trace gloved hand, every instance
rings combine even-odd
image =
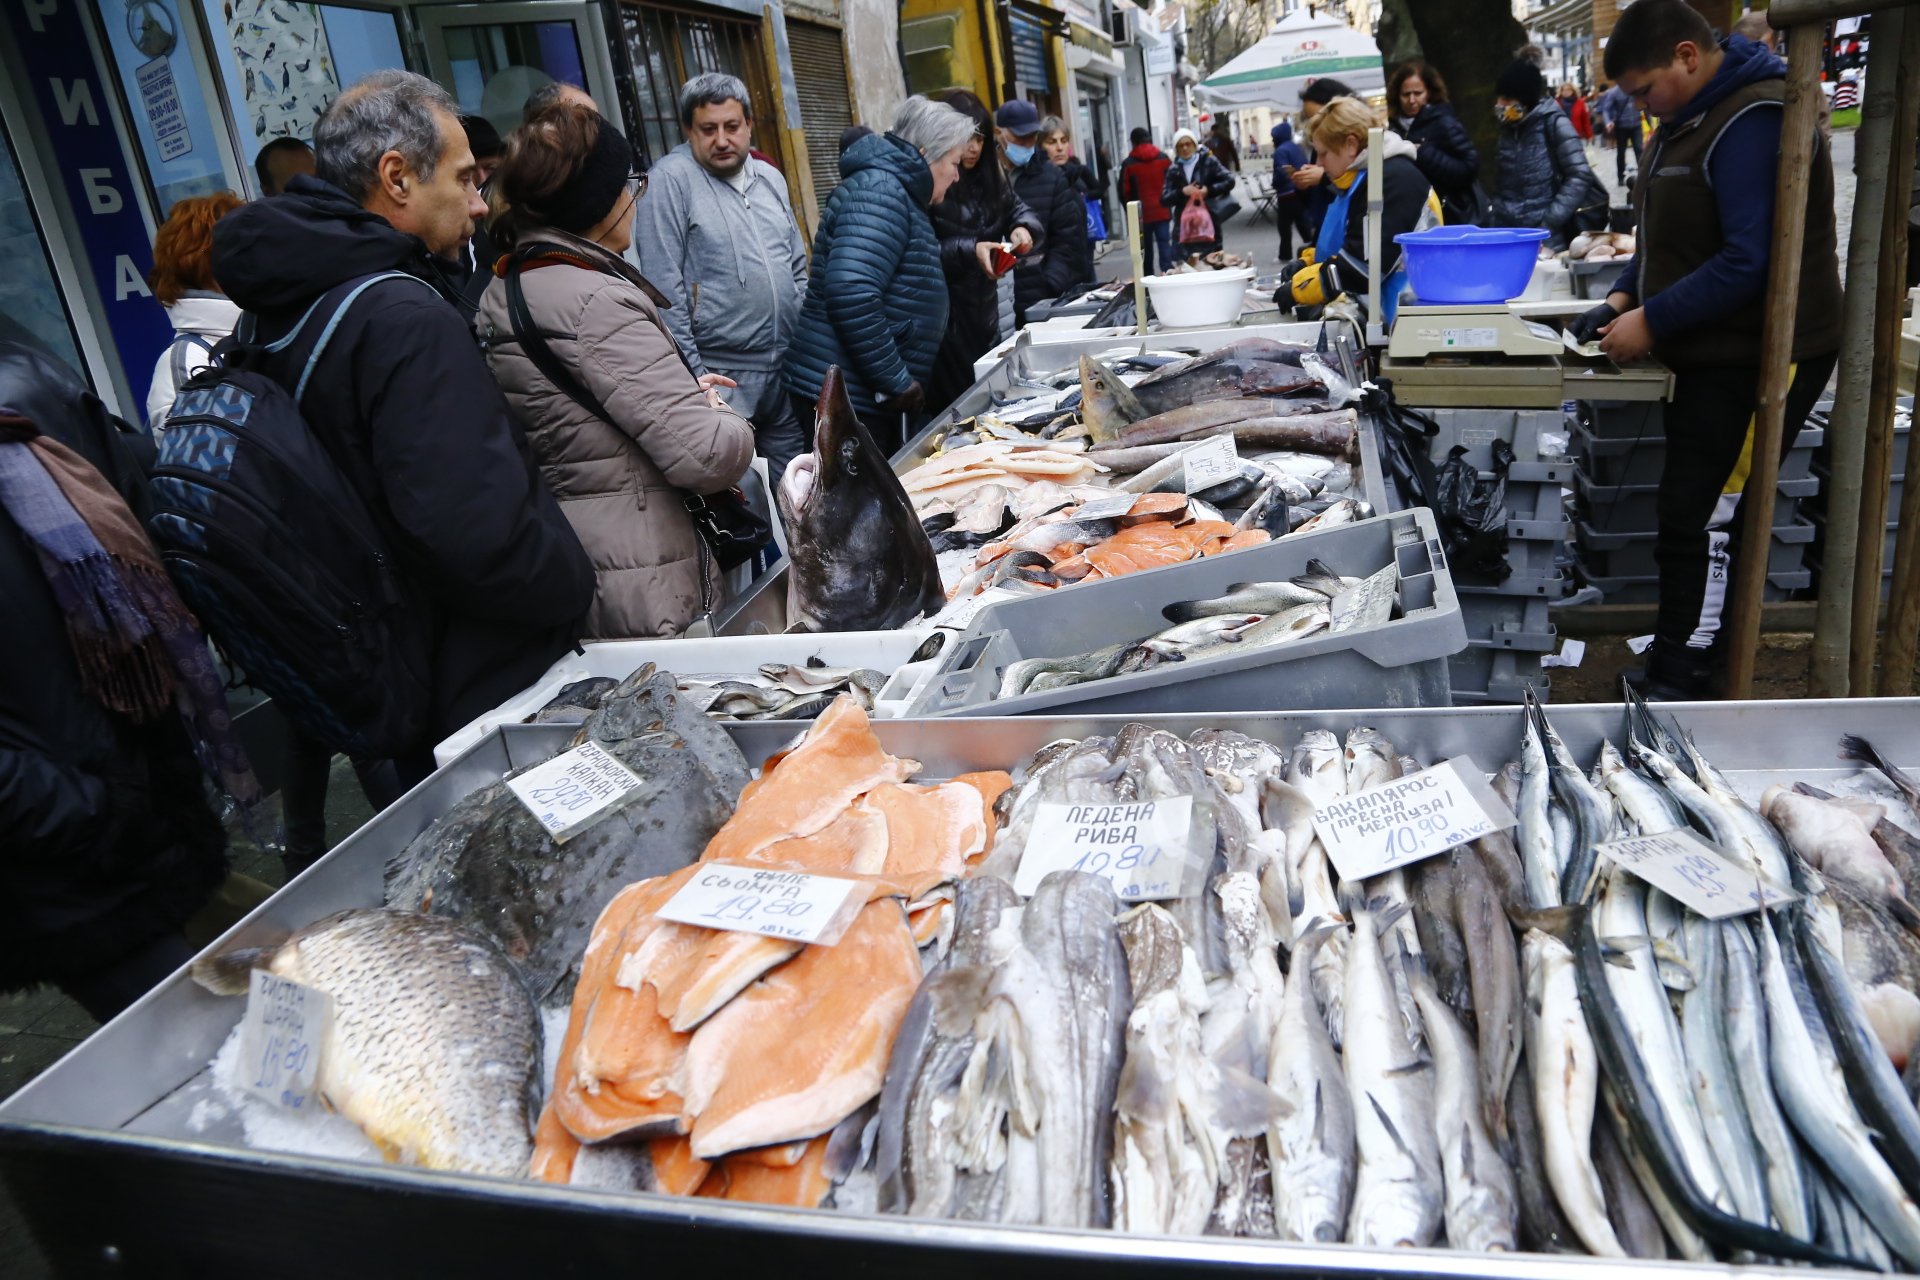
[[[1294,303],[1299,306],[1320,306],[1330,301],[1341,292],[1331,273],[1331,264],[1306,265],[1289,277],[1289,287]]]
[[[1566,326],[1568,333],[1576,343],[1583,344],[1598,340],[1600,329],[1616,320],[1621,313],[1609,302],[1602,302],[1577,317]]]
[[[890,411],[913,415],[919,415],[925,408],[925,389],[918,380],[914,380],[902,391],[890,397],[877,397],[877,402],[881,407]]]
[[[1303,257],[1295,257],[1280,267],[1280,278],[1284,281],[1290,282],[1295,276],[1309,264],[1307,259]]]

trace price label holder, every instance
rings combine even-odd
[[[1124,902],[1190,897],[1200,892],[1206,864],[1192,856],[1195,840],[1192,797],[1184,795],[1131,803],[1040,803],[1014,882],[1015,891],[1030,898],[1047,874],[1074,869],[1106,877]]]
[[[996,603],[1017,598],[1015,594],[999,587],[992,587],[965,599],[952,602],[930,621],[932,626],[957,630],[964,630],[969,627],[981,611]]]
[[[332,1026],[333,1001],[325,992],[276,976],[261,968],[251,972],[248,1002],[241,1029],[237,1058],[237,1083],[246,1092],[291,1112],[309,1113],[320,1110],[314,1088]]]
[[[1457,757],[1420,771],[1315,808],[1314,826],[1341,877],[1355,881],[1403,867],[1491,833],[1514,826],[1518,820],[1486,783],[1469,757]]]
[[[1211,437],[1179,454],[1183,461],[1185,493],[1191,495],[1238,477],[1240,473],[1240,463],[1234,438],[1230,433]]]
[[[1340,592],[1332,599],[1330,631],[1336,633],[1382,625],[1389,621],[1398,597],[1399,573],[1397,564],[1389,564],[1361,582]]]
[[[1122,491],[1094,498],[1082,503],[1075,513],[1075,518],[1082,520],[1113,519],[1126,515],[1141,495]]]
[[[868,899],[869,881],[760,867],[715,863],[705,867],[671,897],[658,914],[661,918],[689,925],[736,932],[745,932],[828,947],[838,942]]]
[[[1678,830],[1658,834],[1620,839],[1596,845],[1598,852],[1706,918],[1719,919],[1792,902],[1799,896],[1749,867],[1745,867],[1692,831]]]
[[[588,742],[507,780],[507,786],[542,825],[556,844],[561,844],[610,812],[642,785],[642,779],[595,742]]]

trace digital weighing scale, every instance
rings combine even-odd
[[[1547,321],[1531,319],[1513,304],[1401,305],[1379,366],[1382,376],[1392,381],[1397,401],[1414,407],[1558,408],[1567,400],[1664,400],[1671,396],[1672,373],[1650,360],[1622,366],[1603,356],[1585,357],[1572,348],[1557,326],[1558,319],[1587,305],[1576,302],[1538,308]]]

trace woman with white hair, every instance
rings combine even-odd
[[[1218,224],[1223,205],[1232,195],[1235,185],[1234,176],[1212,152],[1200,146],[1193,131],[1182,128],[1173,135],[1174,163],[1167,168],[1161,201],[1173,216],[1174,236],[1183,255],[1206,254],[1222,247]],[[1212,239],[1193,241],[1180,239],[1181,213],[1196,199],[1206,206],[1214,225]]]
[[[840,157],[841,182],[827,201],[814,242],[811,275],[797,335],[787,353],[787,383],[797,415],[810,437],[816,401],[830,365],[841,369],[855,412],[883,450],[892,453],[904,443],[906,426],[928,410],[925,388],[948,321],[948,295],[938,244],[928,213],[954,183],[976,123],[950,106],[916,95],[903,102],[889,132],[860,139]]]

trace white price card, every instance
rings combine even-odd
[[[1140,495],[1129,492],[1121,491],[1090,499],[1079,506],[1075,514],[1075,519],[1086,520],[1111,519],[1126,515]]]
[[[561,844],[603,816],[642,785],[642,779],[598,744],[590,741],[507,780],[507,785],[547,831],[556,844]]]
[[[1399,868],[1516,824],[1516,818],[1486,784],[1470,758],[1459,757],[1318,807],[1313,822],[1331,860],[1344,879],[1359,880]]]
[[[1179,454],[1183,461],[1185,493],[1191,495],[1238,477],[1240,473],[1240,463],[1234,438],[1231,434],[1221,434],[1209,438]]]
[[[1608,858],[1706,918],[1718,919],[1795,901],[1798,895],[1749,867],[1745,867],[1690,830],[1677,831],[1613,840],[1595,846]]]
[[[965,631],[988,605],[998,604],[1003,600],[1018,600],[1017,595],[1003,587],[989,587],[978,595],[969,596],[964,600],[956,600],[934,616],[933,625],[937,627],[950,627],[956,631]]]
[[[837,944],[867,898],[867,881],[769,868],[717,863],[707,865],[671,897],[658,914],[661,918],[685,924],[735,932],[745,932],[819,945]]]
[[[1122,900],[1131,901],[1189,897],[1200,891],[1191,863],[1192,797],[1183,795],[1132,803],[1040,803],[1013,885],[1023,897],[1031,896],[1049,873],[1074,869],[1106,877]]]
[[[295,1113],[319,1110],[315,1095],[315,1085],[331,1028],[333,1013],[332,999],[325,992],[276,976],[263,969],[253,969],[237,1055],[237,1083],[245,1091]]]

